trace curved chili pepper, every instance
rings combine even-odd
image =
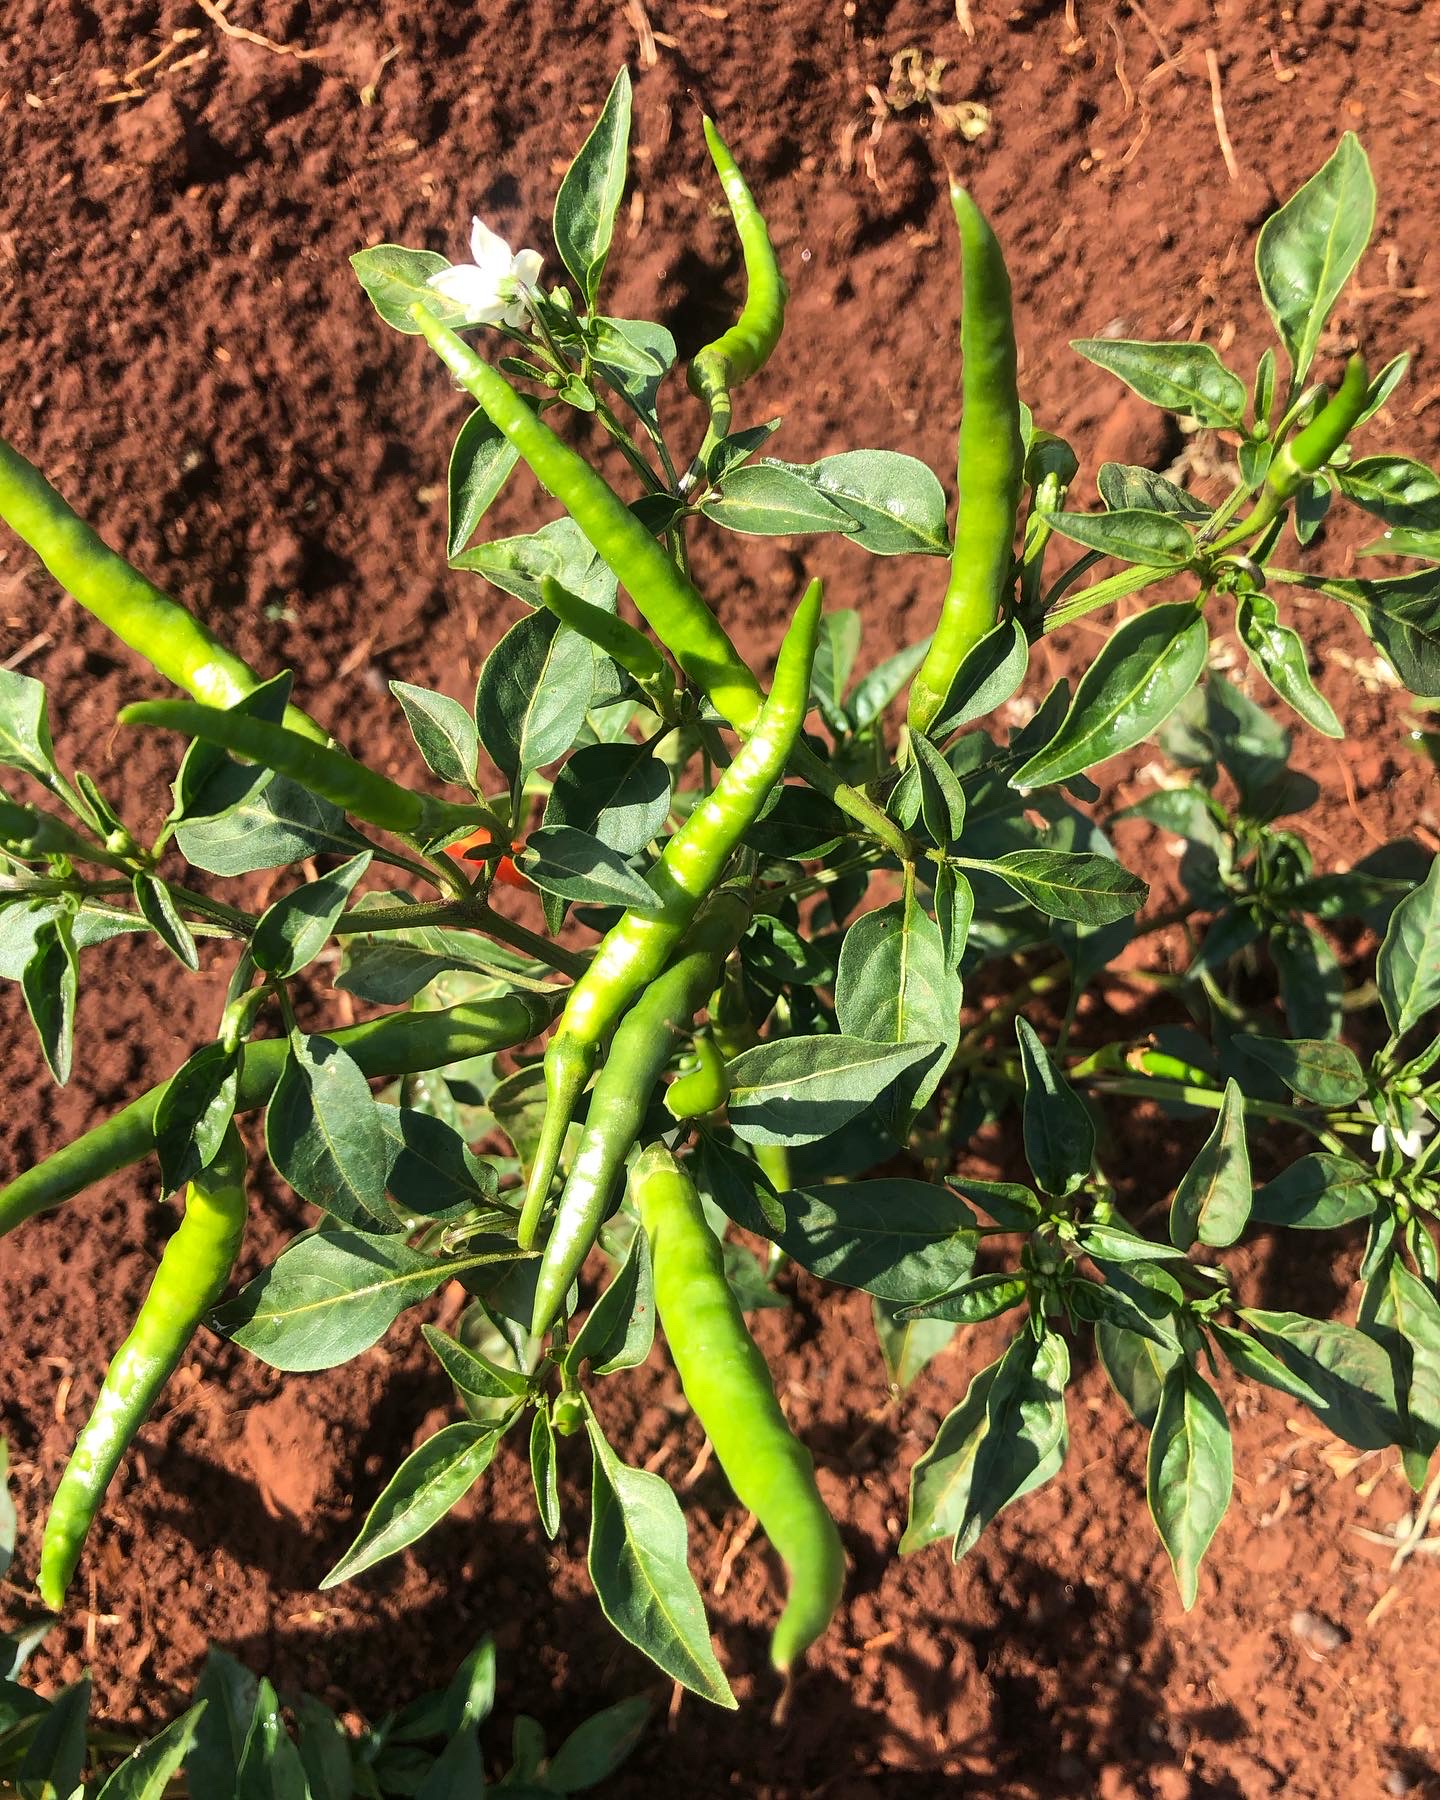
[[[951,198],[959,230],[962,271],[962,407],[957,464],[959,503],[950,575],[935,636],[910,690],[907,719],[911,730],[923,734],[939,715],[966,653],[996,625],[1012,588],[1013,547],[1024,465],[1011,287],[1002,251],[988,222],[965,190],[952,183]]]
[[[245,1152],[232,1125],[211,1165],[189,1183],[182,1220],[168,1242],[131,1330],[110,1365],[91,1416],[80,1433],[53,1500],[43,1533],[38,1586],[46,1607],[59,1613],[90,1527],[122,1458],[187,1348],[204,1315],[223,1292],[241,1245],[246,1221]]]
[[[754,1514],[785,1563],[791,1584],[787,1602],[771,1638],[771,1659],[776,1668],[786,1673],[830,1624],[843,1592],[846,1560],[839,1534],[817,1488],[811,1455],[791,1430],[777,1400],[768,1366],[749,1333],[725,1276],[721,1245],[707,1223],[693,1184],[663,1147],[654,1146],[642,1153],[631,1175],[631,1191],[651,1248],[656,1309],[687,1399],[709,1437],[718,1460],[740,1502]]]
[[[260,684],[258,675],[196,618],[118,555],[75,513],[33,465],[0,438],[0,517],[31,547],[62,587],[159,673],[205,703],[229,707]],[[285,716],[290,729],[324,743],[329,735],[303,712],[290,705]]]
[[[702,124],[711,156],[720,179],[741,246],[747,289],[743,308],[735,323],[718,338],[697,352],[686,375],[690,390],[708,406],[710,441],[717,441],[731,430],[731,391],[762,368],[776,347],[783,329],[789,287],[779,267],[766,223],[735,160],[709,116]]]
[[[802,599],[782,644],[771,692],[753,729],[713,791],[697,805],[671,839],[647,878],[659,897],[653,911],[628,911],[600,943],[588,968],[572,988],[545,1057],[546,1111],[518,1230],[520,1248],[532,1247],[574,1109],[595,1065],[601,1043],[639,993],[661,972],[701,904],[722,878],[729,860],[785,769],[809,706],[810,676],[818,640],[822,589],[815,581]]]
[[[485,826],[479,826],[469,834],[444,846],[445,853],[462,862],[482,862],[488,859],[483,856],[473,858],[469,853],[476,849],[483,850],[494,842],[492,832]],[[499,884],[528,890],[532,885],[518,870],[510,853],[506,851],[495,863],[493,879]]]
[[[729,1086],[725,1060],[712,1033],[707,1031],[696,1034],[694,1042],[695,1066],[679,1074],[666,1090],[664,1101],[667,1111],[678,1121],[707,1116],[720,1110],[729,1098]]]
[[[680,946],[675,959],[645,990],[618,1027],[590,1099],[585,1122],[544,1251],[536,1286],[532,1331],[538,1337],[551,1327],[599,1232],[627,1157],[638,1138],[659,1077],[718,979],[720,968],[749,923],[750,907],[738,894],[721,892],[703,909]]]

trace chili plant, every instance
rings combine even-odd
[[[789,1678],[842,1599],[843,1546],[744,1321],[785,1261],[871,1296],[880,1348],[897,1391],[966,1324],[1012,1315],[1009,1347],[976,1374],[912,1473],[905,1553],[943,1539],[960,1558],[994,1517],[1062,1469],[1073,1343],[1090,1338],[1149,1443],[1149,1503],[1187,1606],[1231,1494],[1231,1437],[1217,1376],[1272,1386],[1355,1446],[1396,1446],[1418,1488],[1440,1441],[1440,1317],[1434,1225],[1440,1206],[1440,864],[1403,842],[1349,869],[1318,872],[1303,827],[1316,788],[1289,766],[1293,731],[1343,735],[1312,671],[1298,589],[1350,609],[1398,681],[1422,698],[1440,692],[1440,478],[1403,454],[1351,452],[1404,375],[1406,360],[1316,360],[1374,221],[1371,169],[1353,134],[1259,232],[1257,279],[1280,342],[1244,380],[1208,344],[1082,340],[1082,357],[1234,449],[1229,489],[1206,497],[1149,468],[1103,463],[1097,512],[1072,504],[1081,459],[1021,403],[1004,252],[972,198],[955,189],[963,291],[958,521],[933,470],[895,448],[843,449],[807,464],[771,455],[780,421],[742,409],[782,331],[787,291],[758,203],[711,121],[704,132],[740,237],[747,293],[738,320],[688,359],[692,401],[669,402],[678,346],[663,323],[607,315],[600,300],[626,173],[632,90],[623,70],[555,201],[559,283],[476,221],[470,262],[384,245],[351,259],[376,311],[472,401],[449,462],[448,562],[517,604],[517,618],[479,670],[474,701],[392,682],[427,775],[402,785],[370,769],[354,723],[343,748],[293,702],[288,674],[262,679],[97,540],[15,450],[0,455],[0,511],[74,595],[192,698],[131,705],[120,720],[182,739],[172,812],[153,842],[137,837],[90,774],[61,768],[37,681],[0,675],[0,761],[41,791],[1,802],[0,970],[19,982],[56,1080],[67,1078],[80,963],[113,935],[152,932],[187,969],[228,950],[229,990],[214,1032],[169,1079],[0,1191],[4,1229],[138,1162],[195,1198],[45,1528],[41,1592],[56,1609],[105,1486],[163,1375],[200,1321],[281,1371],[343,1364],[454,1279],[471,1297],[454,1331],[423,1330],[456,1392],[457,1416],[400,1463],[322,1586],[353,1579],[416,1540],[482,1477],[506,1438],[530,1458],[541,1530],[562,1531],[561,1473],[590,1451],[589,1570],[605,1616],[671,1677],[719,1704],[735,1704],[688,1562],[678,1497],[606,1436],[594,1392],[650,1356],[657,1317],[721,1467],[787,1563],[790,1593],[771,1650]],[[934,636],[896,648],[857,679],[860,619],[805,589],[773,660],[751,667],[731,639],[735,606],[696,587],[690,545],[714,530],[792,540],[832,533],[872,556],[939,560]],[[235,1119],[263,1111],[264,1156],[318,1217],[260,1276],[215,1306],[234,1247]],[[1344,1256],[1364,1226],[1351,1321],[1259,1305],[1250,1235],[1327,1230]],[[1183,839],[1187,906],[1157,911],[1109,839],[1111,817],[1140,816]],[[1412,573],[1325,574],[1322,525],[1338,500],[1381,521],[1371,552],[1412,561]],[[304,1030],[293,997],[334,942],[339,990],[384,1011],[343,1030]],[[1078,681],[1035,688],[1032,647],[1103,611],[1110,622]],[[1162,1193],[1122,1153],[1138,1117],[1199,1148]],[[1147,798],[1115,814],[1102,784],[1115,759],[1158,736],[1169,772]],[[486,539],[485,514],[503,488],[532,479],[556,506],[531,533]],[[1152,1030],[1080,998],[1117,980],[1149,980],[1161,1011]],[[1332,927],[1349,919],[1378,934],[1373,974],[1339,959]],[[1232,628],[1248,662],[1238,683],[1210,668],[1212,633]],[[242,878],[278,868],[294,877],[257,915]],[[1185,958],[1145,953],[1183,929]]]

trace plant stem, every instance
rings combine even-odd
[[[437,901],[396,908],[354,909],[342,915],[333,929],[336,935],[431,926],[451,926],[474,929],[562,973],[578,978],[588,964],[588,957],[555,944],[492,909],[486,900],[471,897],[449,901]]]

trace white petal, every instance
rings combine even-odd
[[[523,249],[515,254],[512,266],[512,272],[515,278],[525,286],[533,287],[537,283],[543,267],[543,259],[539,252],[532,249]]]
[[[447,299],[463,308],[467,319],[472,323],[492,323],[500,318],[504,304],[497,293],[495,282],[484,271],[469,264],[456,264],[429,277],[427,284]]]
[[[523,330],[530,318],[529,309],[523,300],[518,300],[505,310],[502,316],[502,322],[513,329],[518,330]]]
[[[1388,1134],[1385,1125],[1377,1125],[1372,1135],[1371,1144],[1371,1151],[1379,1155],[1385,1148]]]
[[[472,217],[471,242],[472,259],[475,265],[484,270],[495,269],[497,277],[510,271],[512,255],[509,245],[477,217]]]

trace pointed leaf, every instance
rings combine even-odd
[[[1188,1612],[1197,1599],[1199,1566],[1229,1506],[1233,1484],[1233,1456],[1230,1430],[1225,1411],[1214,1391],[1186,1357],[1177,1362],[1165,1378],[1150,1444],[1147,1481],[1149,1505],[1158,1531],[1170,1557],[1184,1607]]]
[[[1195,1242],[1221,1247],[1235,1243],[1248,1223],[1252,1201],[1252,1186],[1245,1128],[1244,1095],[1233,1078],[1228,1079],[1215,1125],[1178,1187],[1170,1211],[1170,1237],[1179,1250],[1188,1250]]]

